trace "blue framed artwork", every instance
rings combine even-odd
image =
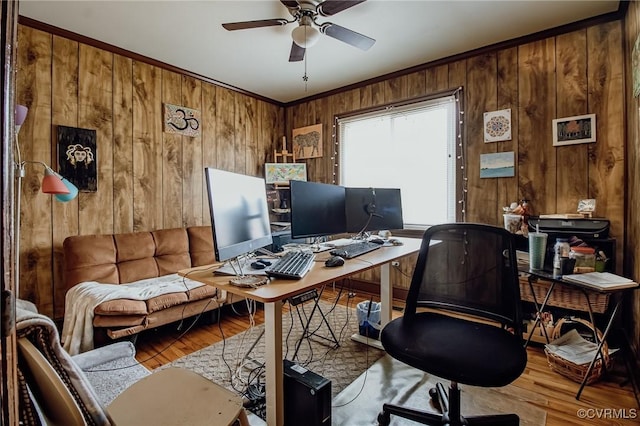
[[[515,156],[513,151],[511,152],[506,152],[487,154],[481,154],[480,159],[480,178],[488,178],[511,177],[515,177]]]

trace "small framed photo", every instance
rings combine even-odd
[[[564,118],[554,119],[552,127],[553,131],[553,146],[560,146],[596,142],[596,114],[589,114],[587,115],[574,116]]]

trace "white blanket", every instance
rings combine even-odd
[[[145,300],[158,296],[171,293],[184,292],[205,284],[181,277],[176,274],[172,274],[160,277],[147,279],[125,284],[106,284],[93,281],[80,283],[70,289],[67,293],[65,299],[65,311],[63,329],[61,338],[64,348],[69,354],[73,355],[93,349],[93,329],[94,309],[101,303],[109,300],[120,299]]]

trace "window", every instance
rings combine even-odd
[[[423,228],[437,223],[455,222],[464,207],[459,201],[462,197],[462,176],[461,171],[462,157],[461,145],[457,143],[460,125],[457,116],[459,112],[457,99],[459,91],[447,95],[403,105],[389,105],[379,109],[337,118],[338,132],[338,166],[339,184],[348,187],[374,187],[401,188],[405,228]]]

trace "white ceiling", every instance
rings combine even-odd
[[[307,49],[307,61],[290,63],[291,32],[298,24],[233,31],[223,29],[221,23],[276,18],[292,18],[287,9],[277,0],[196,1],[180,0],[109,1],[87,0],[76,1],[40,0],[20,0],[19,13],[24,16],[107,43],[243,90],[285,103],[467,51],[617,10],[619,0],[537,0],[503,1],[370,0],[327,18],[319,17],[318,22],[331,22],[376,39],[375,45],[365,52],[327,36],[322,36],[317,45]],[[304,83],[305,66],[309,81]]]

